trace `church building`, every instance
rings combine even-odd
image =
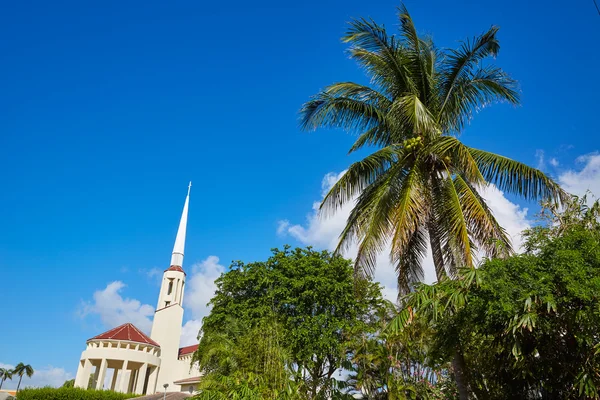
[[[145,394],[152,394],[165,391],[194,393],[200,378],[197,367],[192,368],[191,361],[192,355],[198,346],[179,347],[184,311],[182,306],[185,288],[186,274],[183,268],[183,263],[187,221],[191,183],[190,183],[184,205],[169,267],[164,272],[150,336],[146,335],[130,322],[93,337],[87,341],[85,350],[81,354],[75,381],[75,387],[87,388],[91,381],[92,387],[96,389],[108,389],[126,393]],[[108,369],[113,369],[113,374],[109,385],[104,385]]]

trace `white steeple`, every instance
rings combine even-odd
[[[188,187],[188,192],[185,201],[181,218],[172,254],[171,261],[170,265],[182,267],[183,262],[186,233],[189,199],[191,187],[191,180]]]

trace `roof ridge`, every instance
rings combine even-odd
[[[104,339],[126,341],[134,342],[143,344],[147,344],[155,346],[160,347],[160,345],[134,325],[131,323],[126,323],[119,326],[109,330],[105,332],[95,336],[87,340],[100,340]]]

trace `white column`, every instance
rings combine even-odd
[[[113,371],[113,375],[111,384],[110,389],[110,390],[114,391],[116,388],[117,378],[119,370],[120,369],[114,368]]]
[[[85,359],[84,364],[85,362],[84,369],[82,379],[82,387],[86,389],[87,389],[92,371],[93,366],[90,360],[89,359]]]
[[[148,364],[146,363],[145,362],[139,370],[138,369],[137,384],[134,392],[137,394],[143,394],[143,390],[146,376],[147,372]]]
[[[96,390],[100,390],[103,389],[104,381],[106,375],[107,363],[107,359],[103,358],[101,361],[97,375]]]
[[[78,367],[75,380],[74,386],[77,387],[82,387],[81,382],[83,374],[84,368],[84,366],[81,360],[80,361],[78,364]]]
[[[149,377],[147,389],[146,393],[147,395],[156,393],[156,389],[157,379],[159,371],[159,367],[157,366],[149,366],[153,369],[151,369],[151,373]]]
[[[129,381],[127,373],[128,360],[124,360],[123,365],[120,381],[119,388],[119,392],[126,393],[127,393],[128,385]]]

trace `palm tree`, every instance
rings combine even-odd
[[[0,368],[0,389],[1,389],[4,382],[7,379],[11,380],[14,372],[13,370],[4,368]]]
[[[529,200],[550,199],[555,201],[566,196],[559,186],[542,172],[524,164],[496,154],[464,145],[457,137],[476,111],[493,102],[519,103],[516,82],[499,68],[482,62],[488,57],[498,55],[497,27],[493,27],[477,38],[463,42],[459,49],[442,50],[435,47],[431,39],[418,36],[411,17],[402,5],[399,10],[401,36],[388,35],[384,27],[365,19],[352,21],[344,41],[351,44],[350,54],[371,78],[372,87],[349,82],[336,83],[327,87],[302,106],[301,113],[302,129],[312,130],[322,127],[342,128],[360,133],[350,152],[369,146],[379,148],[362,160],[351,165],[339,181],[332,187],[321,204],[321,211],[334,211],[358,196],[336,249],[341,251],[357,240],[359,245],[355,266],[357,274],[372,275],[377,254],[391,244],[391,260],[396,265],[400,293],[406,293],[423,278],[422,260],[430,246],[438,279],[454,275],[458,266],[473,266],[475,253],[480,250],[487,256],[507,255],[512,252],[510,240],[479,193],[489,182],[506,192],[519,195]]]
[[[423,277],[423,259],[430,247],[438,280],[454,276],[459,267],[474,267],[474,256],[480,251],[486,256],[506,256],[513,252],[509,237],[497,221],[480,193],[485,186],[492,183],[505,192],[522,196],[526,199],[559,201],[566,197],[560,186],[542,172],[517,161],[463,144],[457,137],[477,110],[495,102],[519,103],[517,83],[501,69],[483,61],[497,55],[500,47],[497,37],[498,27],[492,27],[480,36],[462,43],[458,49],[443,50],[436,47],[430,38],[419,36],[406,8],[399,7],[400,36],[388,35],[385,28],[370,20],[354,20],[343,40],[351,45],[350,54],[367,73],[371,81],[371,87],[350,82],[336,83],[327,87],[302,106],[301,125],[306,131],[324,127],[342,128],[360,134],[349,152],[369,146],[377,148],[374,152],[350,167],[324,198],[320,211],[333,212],[349,202],[355,203],[336,249],[342,251],[358,241],[355,271],[357,275],[372,276],[378,254],[391,245],[390,258],[396,269],[400,294],[408,293]],[[462,398],[466,398],[466,387],[461,380],[460,366],[456,365],[457,384]]]
[[[13,372],[14,374],[19,376],[19,382],[17,388],[17,393],[18,393],[23,375],[28,375],[26,376],[30,378],[34,373],[34,371],[32,367],[28,364],[26,365],[21,362],[14,368]]]

